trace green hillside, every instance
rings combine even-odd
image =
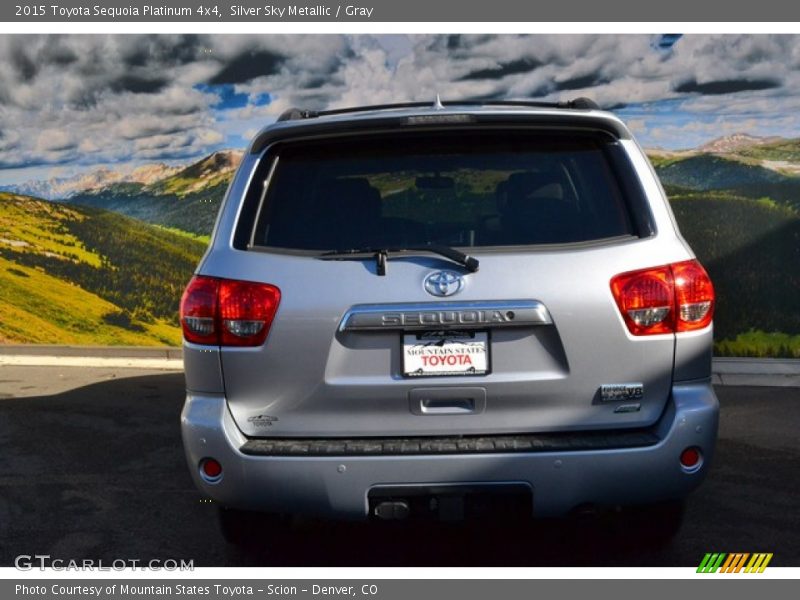
[[[777,161],[800,162],[800,139],[785,139],[773,143],[756,145],[738,150],[735,154],[748,158]]]
[[[754,160],[704,154],[677,158],[650,157],[664,187],[672,194],[672,190],[677,190],[681,193],[693,191],[724,191],[732,195],[756,199],[768,198],[795,210],[800,210],[800,176],[788,175],[760,166]],[[756,153],[756,147],[744,151]],[[757,149],[768,148],[764,146]]]
[[[767,198],[796,211],[800,211],[800,178],[793,177],[779,183],[749,184],[743,185],[731,191],[736,194],[754,199],[760,199]]]
[[[95,207],[120,213],[154,224],[203,236],[209,236],[226,189],[241,158],[241,152],[234,150],[218,151],[186,166],[178,172],[149,184],[130,182],[115,183],[99,189],[87,191],[71,196],[65,201],[72,204]]]
[[[671,203],[682,233],[710,274],[717,290],[718,307],[714,322],[717,354],[800,357],[800,214],[771,200],[740,197],[723,192],[696,192],[671,195]]]
[[[180,340],[177,312],[180,295],[204,250],[204,243],[118,214],[93,208],[72,206],[11,194],[0,193],[0,342],[130,345],[176,345]]]
[[[766,184],[781,184],[794,181],[794,179],[758,165],[709,154],[700,154],[676,160],[656,161],[655,166],[662,183],[666,185],[673,185],[700,190],[727,189],[739,188],[743,186],[762,186]]]
[[[95,193],[85,193],[73,196],[67,200],[70,204],[95,207],[123,214],[150,223],[181,230],[203,236],[210,235],[221,202],[229,181],[223,178],[223,181],[201,190],[180,195],[173,193],[162,193],[157,195],[147,190],[140,184],[127,183],[111,186]],[[176,180],[171,181],[177,185]]]

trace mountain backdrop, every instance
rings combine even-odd
[[[3,292],[0,319],[0,341],[141,344],[175,344],[181,339],[176,316],[180,292],[202,254],[223,195],[241,156],[241,151],[221,151],[186,165],[147,164],[126,172],[101,169],[72,178],[29,182],[0,193],[0,288]],[[718,355],[800,356],[800,139],[733,134],[685,151],[648,150],[648,154],[664,185],[683,234],[712,276],[718,293],[718,310],[715,322]],[[33,195],[60,202],[46,202],[28,196]]]
[[[723,355],[738,355],[800,357],[800,140],[735,134],[714,140],[695,150],[679,152],[652,150],[648,153],[669,197],[682,233],[710,273],[718,294],[718,307],[715,319],[716,352]]]
[[[117,213],[95,208],[69,205],[0,191],[0,343],[21,343],[112,345],[178,345],[181,339],[177,318],[178,300],[205,247],[204,243],[187,235],[165,230]]]
[[[0,186],[0,191],[7,191],[50,200],[61,200],[82,192],[101,189],[114,184],[126,183],[139,184],[146,186],[168,177],[181,170],[181,167],[167,165],[163,163],[145,164],[129,170],[114,170],[108,167],[103,167],[84,173],[80,173],[71,177],[57,177],[46,180],[33,180],[17,185]]]

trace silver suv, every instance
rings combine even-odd
[[[200,490],[219,504],[223,531],[230,541],[243,542],[252,513],[293,514],[353,519],[468,518],[520,509],[527,516],[555,516],[586,507],[658,505],[660,529],[668,536],[679,526],[681,500],[704,479],[717,437],[718,403],[710,382],[714,288],[681,235],[651,165],[622,122],[587,99],[555,104],[520,102],[438,102],[414,103],[317,112],[290,110],[254,138],[229,188],[208,249],[181,300],[187,397],[182,415],[183,440],[191,474]]]

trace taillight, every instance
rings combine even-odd
[[[673,332],[674,288],[671,270],[668,266],[620,274],[612,279],[611,288],[619,308],[630,332],[635,335],[649,335]]]
[[[712,283],[702,266],[695,259],[680,263],[625,273],[615,276],[611,281],[611,289],[617,305],[630,332],[636,336],[670,333],[701,329],[709,325],[713,317],[714,295]]]
[[[257,346],[263,344],[268,334],[280,301],[280,289],[269,284],[196,276],[191,280],[184,293],[181,302],[180,316],[184,337],[188,342],[207,345],[238,346]]]
[[[218,344],[217,311],[217,299],[220,280],[201,276],[194,276],[190,281],[182,297],[180,307],[180,319],[185,339],[190,342],[200,344]]]
[[[252,346],[261,345],[266,338],[280,301],[280,290],[273,285],[232,280],[221,280],[219,291],[219,314],[221,325],[221,346]]]
[[[705,269],[695,259],[671,265],[675,286],[676,303],[678,308],[677,319],[677,331],[690,331],[704,328],[712,322],[715,296],[712,283]]]

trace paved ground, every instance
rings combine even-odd
[[[77,346],[32,344],[0,344],[0,366],[36,366],[98,368],[134,368],[167,371],[183,371],[182,348],[176,347]],[[729,386],[800,387],[800,359],[721,358],[716,356],[712,362],[712,377],[714,385]]]
[[[479,565],[494,566],[550,565],[693,566],[708,551],[775,552],[772,565],[800,566],[800,510],[800,437],[800,388],[726,387],[717,389],[722,405],[720,444],[709,478],[692,498],[682,533],[668,548],[649,549],[640,537],[640,524],[574,519],[539,523],[530,529],[513,531],[471,527],[399,527],[305,523],[289,537],[281,539],[280,552],[265,550],[244,554],[228,549],[217,532],[215,510],[194,491],[183,460],[178,424],[183,382],[181,374],[129,370],[2,366],[0,370],[0,533],[0,565],[10,566],[17,554],[46,554],[63,559],[194,559],[196,566],[276,564],[306,566],[346,565],[453,566]]]

